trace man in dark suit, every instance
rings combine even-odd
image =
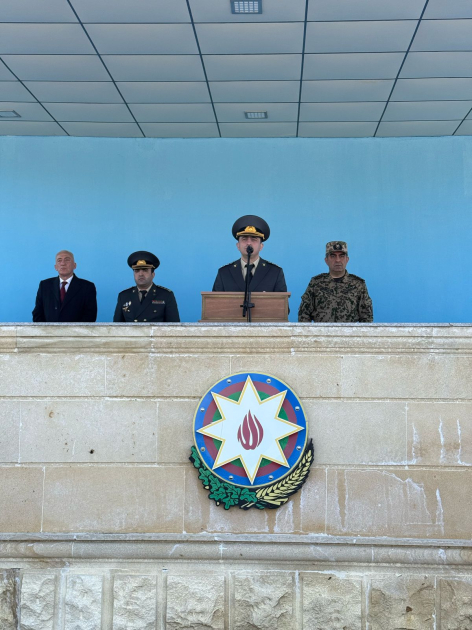
[[[74,273],[76,265],[73,254],[65,249],[56,254],[55,268],[60,276],[47,279],[40,282],[36,298],[36,303],[32,313],[34,322],[95,322],[97,315],[96,289],[94,283],[78,278]]]
[[[267,223],[261,218],[254,215],[245,215],[237,220],[234,224],[232,230],[233,235],[236,240],[236,246],[241,255],[239,259],[220,268],[213,286],[213,291],[223,291],[244,292],[246,279],[248,255],[247,250],[248,246],[252,247],[253,252],[250,259],[250,292],[286,292],[287,288],[282,268],[261,258],[259,254],[270,235],[270,229]]]
[[[138,251],[128,257],[128,265],[133,269],[136,286],[120,292],[118,298],[113,320],[115,322],[179,322],[180,318],[175,297],[171,290],[154,284],[155,271],[160,265],[159,259],[150,252]]]

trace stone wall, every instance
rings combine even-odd
[[[3,325],[0,334],[0,630],[178,629],[409,630],[472,630],[472,482],[472,326],[300,325],[172,325]],[[225,509],[210,502],[189,460],[193,418],[198,401],[212,384],[229,374],[247,370],[267,372],[287,382],[302,399],[316,451],[308,483],[284,507],[273,511]]]

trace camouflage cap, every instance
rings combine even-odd
[[[326,256],[331,253],[334,252],[344,252],[347,256],[348,254],[347,243],[343,241],[331,241],[326,244]]]

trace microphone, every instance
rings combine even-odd
[[[253,247],[250,245],[248,245],[246,249],[246,251],[248,255],[252,255],[254,251]]]

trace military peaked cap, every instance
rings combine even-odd
[[[151,268],[155,269],[159,267],[160,263],[159,259],[153,254],[149,252],[145,251],[138,251],[131,254],[128,258],[127,264],[133,269],[147,268]]]
[[[270,230],[269,226],[265,220],[255,215],[245,215],[236,220],[232,228],[232,235],[237,239],[241,236],[253,236],[261,238],[263,242],[269,239],[270,234]]]

